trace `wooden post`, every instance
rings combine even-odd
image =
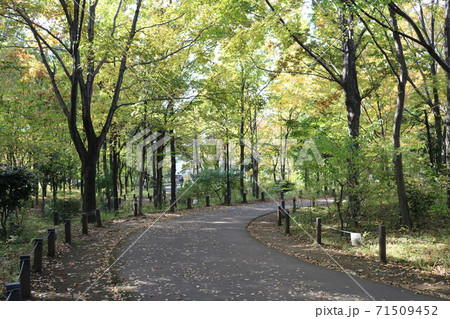
[[[124,193],[123,198],[123,200],[126,201],[126,195]]]
[[[386,232],[385,225],[380,225],[379,228],[379,257],[381,262],[383,263],[387,263],[386,252]]]
[[[286,234],[290,234],[290,219],[289,210],[285,210],[285,222],[286,220],[285,227],[285,232]]]
[[[100,211],[98,208],[95,213],[96,221],[97,225],[95,226],[99,227],[102,227],[102,224]]]
[[[133,203],[134,211],[134,216],[138,216],[138,203],[136,201]]]
[[[71,244],[71,219],[65,219],[65,225],[64,223],[65,229],[65,242],[69,244]]]
[[[282,200],[284,200],[284,191],[283,189],[280,193],[281,199]]]
[[[82,216],[82,234],[83,234],[87,235],[88,233],[88,215],[85,213],[83,213]]]
[[[278,218],[277,225],[280,226],[282,225],[282,221],[281,219],[282,217],[281,212],[281,208],[282,210],[281,206],[278,206],[278,216],[277,216]]]
[[[265,199],[265,192],[261,192],[261,201],[263,201],[264,203]]]
[[[20,301],[22,300],[21,295],[21,291],[20,282],[15,282],[13,283],[5,284],[6,288],[7,301]]]
[[[21,295],[22,300],[26,300],[30,299],[31,295],[31,268],[30,264],[31,256],[29,255],[21,255],[20,258],[20,274],[19,279],[20,283]]]
[[[281,206],[284,210],[285,208],[285,200],[282,200],[281,202]]]
[[[187,209],[192,209],[192,198],[188,197],[187,200]]]
[[[34,272],[40,273],[42,270],[42,265],[43,245],[43,239],[41,238],[36,238],[34,241],[35,248],[34,249],[33,268]]]
[[[294,196],[293,200],[292,211],[294,215],[296,212],[296,199]]]
[[[321,239],[321,229],[322,227],[321,222],[321,218],[316,218],[316,242],[320,245],[322,244]]]
[[[242,195],[243,197],[243,203],[247,203],[247,193],[243,193]]]
[[[55,211],[53,213],[53,220],[54,226],[60,225],[59,224],[59,212]]]
[[[56,247],[56,229],[48,229],[48,250],[47,255],[50,257],[55,257]]]
[[[206,196],[206,207],[210,207],[210,196]]]

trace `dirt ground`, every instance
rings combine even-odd
[[[450,299],[450,284],[448,276],[439,276],[426,271],[422,271],[391,263],[383,264],[374,259],[366,258],[362,258],[339,251],[330,249],[325,244],[321,248],[296,235],[288,235],[284,233],[284,227],[278,227],[276,221],[276,214],[272,213],[260,217],[254,220],[247,228],[251,235],[263,243],[267,245],[297,258],[335,270],[348,272],[349,274],[409,289],[419,293],[432,295],[446,299]]]

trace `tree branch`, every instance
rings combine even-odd
[[[341,77],[333,71],[325,61],[308,47],[305,43],[302,42],[296,34],[292,32],[286,24],[283,18],[279,16],[275,9],[272,5],[269,0],[265,0],[266,3],[272,11],[274,13],[278,15],[280,23],[281,23],[288,32],[289,34],[297,44],[301,47],[314,59],[323,67],[335,82],[342,86],[343,84]]]

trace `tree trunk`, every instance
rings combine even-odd
[[[163,191],[164,193],[163,176],[163,170],[164,150],[165,146],[163,143],[157,147],[156,152],[156,180],[155,187],[156,191],[155,202],[154,204],[156,209],[161,209],[163,205],[164,196]],[[160,131],[156,141],[159,142],[164,139],[165,135],[165,131]]]
[[[245,146],[243,140],[243,122],[241,122],[241,130],[240,149],[240,191],[242,195],[245,191],[244,175],[245,173],[245,166],[244,162],[245,158]]]
[[[447,171],[447,204],[450,209],[450,73],[447,71],[447,101],[445,121],[445,152]],[[447,65],[450,65],[450,0],[445,0],[445,21],[444,34],[445,44],[444,48],[445,54],[445,61]]]
[[[105,187],[105,193],[107,201],[107,207],[108,211],[111,210],[112,205],[111,192],[110,180],[111,176],[110,171],[108,167],[107,152],[107,146],[106,141],[103,146],[103,167],[105,182],[106,180]]]
[[[138,201],[138,215],[143,215],[143,200],[144,194],[143,196],[144,184],[144,178],[146,174],[145,169],[146,157],[147,149],[144,144],[144,146],[142,149],[142,156],[140,160],[141,160],[139,171],[139,177],[138,186],[139,190]]]
[[[403,169],[402,157],[402,153],[398,150],[401,145],[400,140],[401,130],[401,126],[405,104],[406,87],[408,76],[408,72],[403,50],[403,48],[400,37],[396,32],[393,32],[396,50],[396,57],[400,67],[400,72],[397,76],[398,82],[397,103],[394,117],[393,134],[392,138],[393,142],[394,155],[393,159],[395,178],[396,179],[399,208],[401,219],[401,224],[408,227],[412,226],[407,199],[406,192]],[[391,10],[390,12],[391,17],[394,29],[398,29],[397,21],[395,13]]]
[[[48,181],[45,180],[41,181],[42,194],[42,196],[41,211],[43,215],[45,211],[45,198],[47,195],[47,182]]]
[[[353,37],[353,31],[352,27],[353,19],[352,14],[351,16],[342,18],[344,30],[343,51],[343,61],[342,84],[345,96],[345,101],[350,139],[350,154],[348,162],[349,209],[352,220],[356,225],[361,205],[360,201],[358,176],[359,172],[354,160],[358,155],[359,146],[358,142],[359,132],[359,125],[361,109],[361,99],[358,84],[356,65],[356,49]]]
[[[226,180],[226,193],[227,195],[225,200],[225,204],[227,205],[231,205],[231,194],[230,175],[230,160],[229,147],[229,143],[227,139],[226,148],[226,175],[227,173]]]
[[[52,177],[51,185],[53,197],[53,202],[57,203],[56,202],[57,198],[57,191],[58,187],[56,178],[54,177]]]
[[[433,102],[432,109],[434,117],[435,123],[434,123],[436,135],[436,145],[433,151],[434,156],[437,170],[440,171],[442,170],[442,163],[446,161],[443,158],[442,150],[443,148],[444,140],[442,132],[442,118],[440,112],[440,101],[438,92],[437,69],[436,63],[434,59],[430,67],[433,84]]]
[[[428,118],[428,114],[426,110],[424,110],[425,124],[426,131],[427,141],[428,154],[431,166],[434,166],[434,159],[435,161],[434,154],[434,145],[433,147],[431,132]]]
[[[240,140],[239,139],[240,149],[240,190],[241,196],[245,191],[244,177],[245,171],[245,164],[244,166],[245,152],[244,136],[245,120],[245,115],[244,117],[245,106],[244,99],[246,83],[245,78],[245,74],[242,75],[241,98],[241,106],[240,110],[241,114],[240,125],[240,130],[239,134]]]
[[[170,133],[170,147],[171,167],[171,179],[170,177],[171,185],[171,200],[174,204],[176,200],[176,150],[175,145],[174,130],[170,130],[169,135]]]
[[[116,148],[117,144],[116,139],[117,137],[114,133],[112,139],[110,142],[111,145],[110,150],[110,165],[111,169],[112,187],[112,194],[114,199],[113,204],[114,202],[114,210],[116,213],[119,209],[119,197],[118,186],[119,166],[118,159],[119,155]]]
[[[83,202],[83,213],[95,212],[96,208],[96,176],[97,172],[96,170],[96,166],[98,159],[99,154],[91,153],[86,152],[84,158],[82,158],[84,170],[83,175],[83,187],[84,191]]]

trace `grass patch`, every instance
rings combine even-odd
[[[430,271],[436,274],[447,275],[450,264],[450,234],[448,228],[444,225],[439,228],[409,230],[401,229],[387,228],[386,246],[388,263],[396,263],[422,270]],[[346,227],[345,231],[357,232],[362,234],[363,246],[352,246],[349,234],[342,234],[339,232],[322,226],[322,241],[328,249],[333,249],[365,258],[378,259],[379,248],[378,247],[378,225],[374,223],[368,223],[367,220],[361,222],[359,226]],[[292,223],[292,231],[298,235],[305,241],[312,242],[311,237],[306,234],[305,231],[315,239],[315,219],[321,216],[323,224],[340,229],[340,224],[336,214],[326,207],[318,207],[314,208],[304,207],[299,207],[293,217],[296,223]],[[296,224],[299,223],[301,227]]]

